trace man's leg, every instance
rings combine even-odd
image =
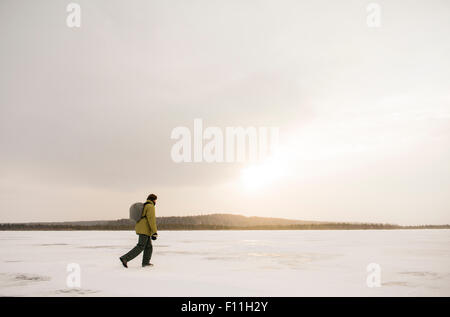
[[[145,247],[143,256],[142,265],[147,265],[151,262],[150,261],[152,254],[153,247],[152,246],[151,238],[149,238]]]
[[[150,240],[150,237],[146,235],[140,234],[139,233],[139,237],[137,245],[131,250],[126,254],[121,257],[121,259],[123,259],[127,262],[132,260],[133,259],[137,256],[144,250],[148,240]]]

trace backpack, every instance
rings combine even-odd
[[[133,204],[132,204],[129,210],[129,218],[137,223],[139,221],[144,217],[142,215],[145,205],[149,203],[144,203],[138,202]]]

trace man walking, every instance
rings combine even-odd
[[[139,255],[143,251],[142,267],[153,266],[150,262],[151,257],[153,249],[151,240],[157,240],[157,230],[156,223],[155,208],[157,196],[150,193],[144,206],[143,212],[140,220],[136,223],[135,228],[136,234],[139,234],[138,242],[136,246],[126,254],[119,258],[125,268],[128,268],[127,263]]]

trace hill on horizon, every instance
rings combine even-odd
[[[158,230],[339,230],[364,229],[450,229],[450,225],[436,225],[402,226],[393,224],[371,223],[362,223],[311,221],[267,217],[247,216],[236,214],[218,213],[214,214],[185,216],[171,216],[157,217],[157,222]],[[119,219],[115,220],[74,221],[58,222],[42,222],[20,223],[0,223],[0,230],[134,230],[135,221],[128,219]]]
[[[183,216],[167,216],[157,217],[157,225],[179,224],[194,225],[212,225],[235,226],[283,225],[329,223],[331,222],[312,221],[296,220],[292,219],[268,217],[250,216],[246,216],[238,214],[224,213],[213,213],[211,214],[207,214]],[[122,219],[110,220],[97,220],[77,221],[43,222],[13,223],[16,224],[30,224],[55,225],[59,224],[64,225],[77,225],[86,226],[109,225],[134,224],[134,221],[127,218],[120,218]]]

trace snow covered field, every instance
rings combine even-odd
[[[348,296],[450,296],[450,230],[390,230],[368,231],[159,231],[159,238],[154,244],[152,262],[156,266],[149,268],[140,268],[142,254],[129,264],[129,269],[123,268],[118,258],[136,244],[137,236],[132,231],[44,231],[0,232],[0,295],[5,296]],[[67,266],[70,262],[80,264],[80,288],[67,287]],[[377,263],[381,269],[381,286],[369,288],[366,281],[370,273],[366,267],[371,263]]]

